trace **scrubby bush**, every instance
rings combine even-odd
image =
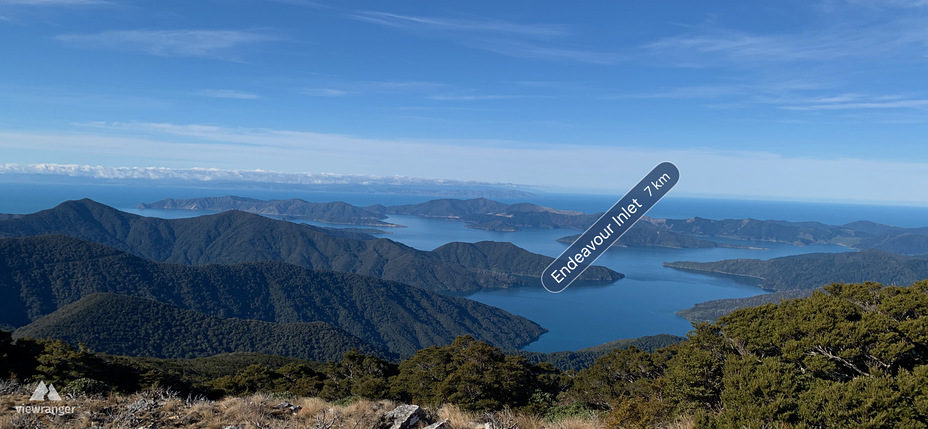
[[[101,381],[85,377],[83,378],[79,378],[67,384],[63,390],[63,393],[74,396],[100,396],[105,395],[112,390],[111,386]]]

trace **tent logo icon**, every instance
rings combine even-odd
[[[47,399],[53,401],[61,401],[62,399],[54,387],[51,383],[47,385],[42,381],[41,381],[30,398],[30,400],[35,401],[43,401]]]

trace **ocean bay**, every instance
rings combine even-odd
[[[622,280],[606,285],[588,285],[576,284],[558,294],[552,294],[540,286],[481,291],[465,297],[529,318],[550,331],[524,349],[531,351],[547,352],[582,349],[618,339],[665,333],[683,336],[692,328],[690,322],[674,313],[697,303],[715,299],[740,298],[766,293],[763,289],[734,279],[694,274],[663,267],[662,262],[685,260],[705,262],[734,258],[750,258],[765,259],[814,252],[845,252],[851,249],[835,245],[796,246],[777,243],[750,243],[755,249],[718,248],[698,249],[679,249],[648,247],[614,247],[594,263],[608,267],[627,275]],[[394,229],[386,237],[421,250],[431,250],[450,241],[508,241],[533,252],[555,257],[568,247],[567,243],[556,242],[557,238],[577,233],[570,229],[527,229],[517,232],[494,232],[467,228],[463,222],[393,215],[387,221],[409,226]]]

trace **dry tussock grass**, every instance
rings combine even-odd
[[[475,428],[474,422],[478,421],[478,416],[472,413],[465,412],[456,406],[446,404],[437,410],[437,414],[441,420],[449,420],[449,424],[456,429]]]
[[[475,413],[464,411],[453,405],[444,405],[435,412],[440,420],[447,419],[454,429],[601,429],[606,427],[604,422],[598,418],[583,418],[579,417],[562,419],[555,422],[550,421],[535,415],[520,414],[507,409],[492,413]],[[678,428],[667,429],[692,429],[682,427]]]
[[[551,422],[537,416],[520,415],[516,417],[515,421],[519,429],[600,429],[605,427],[604,423],[599,419],[583,418],[577,417],[561,419],[555,422]]]
[[[275,409],[276,405],[284,401],[267,395],[254,395],[243,398],[228,398],[217,401],[210,401],[200,398],[184,398],[169,390],[155,389],[128,395],[111,395],[107,397],[84,397],[66,398],[60,402],[29,402],[29,389],[21,389],[0,395],[0,429],[39,428],[165,428],[192,428],[223,429],[230,426],[246,429],[258,428],[281,429],[372,429],[381,427],[380,416],[399,405],[391,401],[355,401],[346,405],[338,405],[316,398],[295,398],[285,401],[300,408],[296,413],[290,409]],[[606,427],[601,419],[574,418],[551,422],[536,416],[524,415],[508,410],[491,413],[478,413],[466,412],[453,405],[445,405],[437,410],[427,412],[436,420],[447,420],[454,429],[590,429]],[[13,407],[19,405],[65,406],[76,407],[76,413],[65,415],[28,414],[18,413]],[[683,420],[663,427],[669,429],[693,429],[693,421]]]

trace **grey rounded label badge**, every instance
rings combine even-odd
[[[679,181],[679,171],[671,162],[664,162],[657,166],[586,231],[542,272],[542,284],[549,292],[556,293],[563,291],[572,283],[591,265],[617,240],[627,231],[671,189]]]

